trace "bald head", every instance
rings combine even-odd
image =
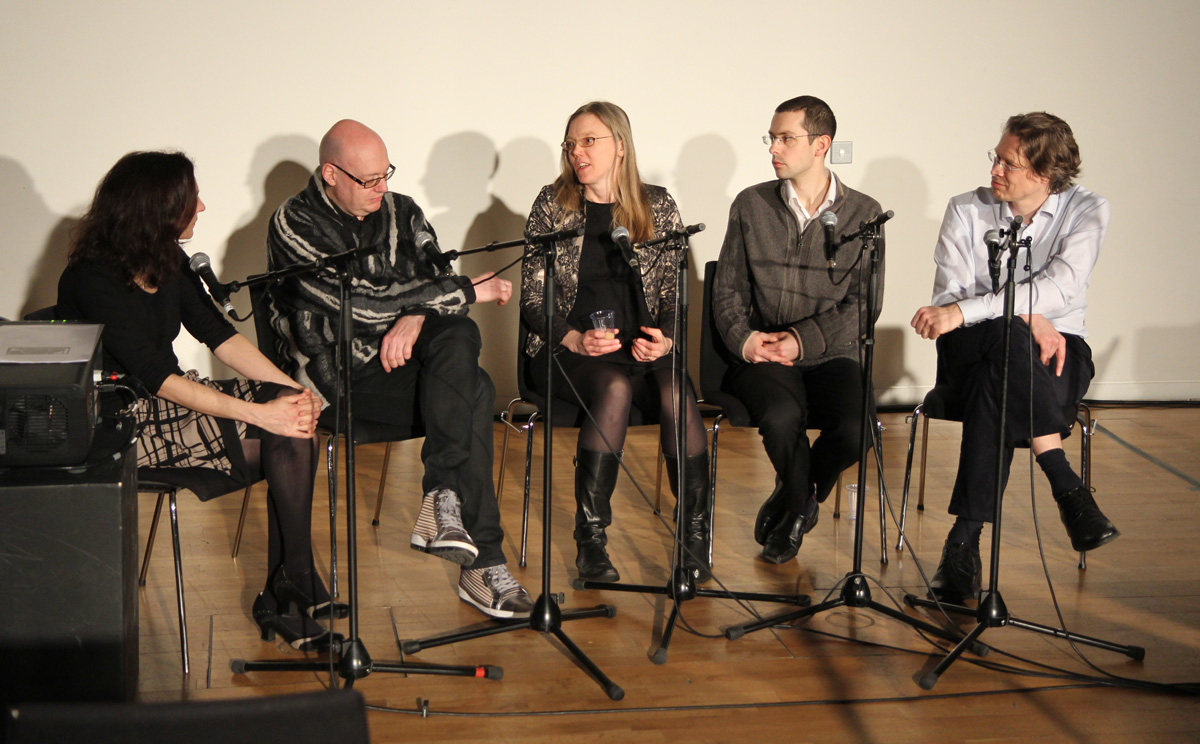
[[[381,137],[370,128],[355,120],[343,119],[332,126],[321,140],[319,151],[321,164],[333,162],[340,163],[347,153],[366,148],[377,147],[386,149]]]
[[[368,189],[363,187],[359,182],[386,175],[390,164],[385,144],[378,134],[360,122],[346,119],[336,123],[322,138],[319,150],[322,177],[329,197],[342,210],[361,220],[367,215],[378,210],[384,193],[388,190],[385,180]]]

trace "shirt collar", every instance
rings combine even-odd
[[[837,196],[837,177],[826,167],[825,172],[830,179],[825,198],[812,215],[808,215],[804,206],[801,202],[792,182],[790,179],[784,179],[785,200],[792,209],[806,216],[810,220],[832,206]]]

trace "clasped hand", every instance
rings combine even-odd
[[[260,427],[274,434],[297,438],[311,438],[315,433],[316,424],[321,410],[321,400],[307,388],[298,393],[281,395],[263,405]]]
[[[583,332],[571,330],[562,342],[565,347],[578,354],[589,356],[600,356],[614,352],[621,348],[621,341],[616,337],[620,334],[620,329],[593,329]],[[664,336],[660,329],[642,326],[640,330],[650,338],[638,338],[633,341],[631,347],[631,354],[636,361],[645,362],[653,361],[667,354],[672,347],[672,340]]]
[[[789,331],[771,332],[753,331],[747,339],[743,347],[743,358],[747,361],[753,363],[778,363],[790,367],[798,357],[800,352],[799,345],[794,335]]]

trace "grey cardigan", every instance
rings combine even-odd
[[[752,331],[792,331],[800,342],[801,354],[795,365],[808,368],[836,358],[858,358],[857,340],[860,334],[860,297],[866,290],[866,259],[859,261],[862,243],[857,240],[839,248],[833,282],[825,266],[823,229],[816,219],[810,221],[801,234],[796,217],[787,207],[783,180],[764,182],[744,190],[734,199],[714,281],[712,314],[727,349],[737,358]],[[882,210],[875,200],[846,186],[839,180],[836,198],[830,208],[839,218],[838,236],[857,230],[859,223],[872,218]],[[877,311],[882,305],[883,266],[880,260]]]

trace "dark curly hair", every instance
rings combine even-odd
[[[1025,157],[1036,174],[1049,179],[1049,192],[1056,194],[1070,187],[1080,172],[1081,160],[1078,147],[1070,127],[1063,119],[1045,112],[1031,112],[1012,116],[1006,122],[1004,132],[1013,135],[1019,140]]]
[[[130,288],[140,279],[149,286],[158,286],[179,269],[179,239],[195,213],[198,197],[193,162],[180,152],[131,152],[120,159],[100,182],[90,207],[75,230],[68,260],[72,265],[84,259],[117,266]]]

